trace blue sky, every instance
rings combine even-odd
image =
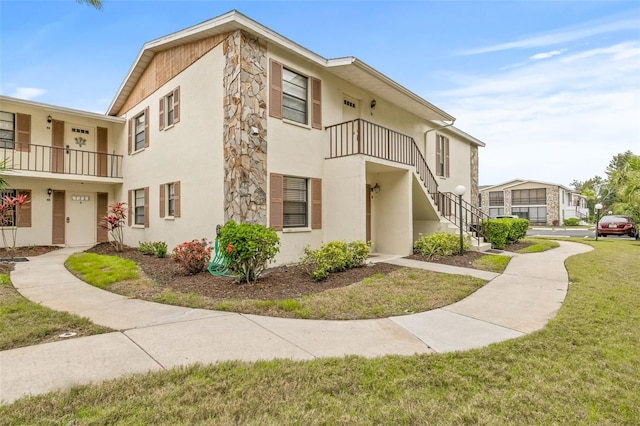
[[[0,0],[0,94],[67,107],[104,113],[144,43],[235,9],[327,59],[353,55],[457,118],[456,126],[488,144],[480,150],[480,184],[497,184],[514,178],[533,179],[569,185],[573,179],[584,180],[603,173],[612,157],[629,149],[640,155],[640,3],[636,1],[356,1],[140,1],[104,0],[100,11],[72,0],[18,1]]]

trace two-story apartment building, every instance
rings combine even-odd
[[[20,244],[90,244],[107,239],[98,222],[110,202],[127,201],[130,210],[124,242],[135,247],[141,241],[165,241],[170,247],[195,238],[215,238],[215,226],[230,220],[265,224],[277,230],[282,243],[278,263],[296,262],[307,245],[315,247],[329,240],[372,240],[374,252],[409,254],[418,234],[450,229],[455,220],[450,205],[453,190],[458,184],[466,186],[465,203],[478,198],[478,150],[484,143],[452,126],[455,118],[354,57],[327,60],[235,11],[221,16],[145,44],[122,83],[105,116],[4,97],[0,98],[0,110],[7,122],[0,154],[7,159],[9,191],[27,192],[31,195],[30,222],[19,234]]]
[[[501,184],[483,187],[479,190],[481,195],[480,202],[482,211],[490,217],[494,218],[500,215],[516,215],[529,220],[531,224],[546,225],[558,225],[568,218],[588,219],[587,201],[585,197],[562,185],[539,181],[515,179]]]

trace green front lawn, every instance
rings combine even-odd
[[[113,331],[111,329],[93,324],[90,320],[64,312],[55,311],[44,307],[28,300],[18,293],[12,285],[8,274],[0,274],[0,350],[4,350],[61,340],[59,335],[68,332],[74,332],[78,336],[85,336]]]
[[[208,366],[195,366],[131,377],[20,400],[0,409],[0,419],[7,424],[157,424],[276,425],[287,424],[322,425],[422,424],[525,425],[637,425],[640,418],[640,273],[640,242],[604,240],[590,243],[596,250],[566,260],[571,283],[565,302],[555,318],[542,330],[527,336],[475,350],[438,355],[390,356],[371,359],[356,357],[321,359],[301,362],[282,360],[252,363],[226,362]]]

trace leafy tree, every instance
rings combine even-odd
[[[634,154],[630,151],[614,156],[607,169],[611,189],[615,192],[616,198],[616,202],[613,206],[615,213],[629,215],[634,217],[640,220],[640,156]]]
[[[103,8],[102,1],[100,0],[76,0],[78,3],[90,5],[99,10]]]

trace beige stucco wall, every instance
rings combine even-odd
[[[52,202],[47,193],[48,187],[60,191],[65,191],[65,216],[69,218],[65,228],[66,244],[70,246],[90,245],[95,243],[97,230],[97,192],[109,193],[109,204],[114,200],[114,185],[75,181],[35,179],[12,176],[5,176],[8,189],[27,189],[31,191],[31,227],[19,227],[16,234],[16,246],[41,245],[52,245]],[[89,201],[75,201],[71,198],[75,195],[84,195],[89,197]],[[12,228],[6,228],[5,233],[9,237]],[[7,243],[11,245],[11,237]]]
[[[164,85],[126,114],[128,118],[134,117],[146,107],[150,107],[149,116],[150,146],[125,158],[125,184],[117,198],[126,202],[128,190],[149,187],[149,227],[133,226],[125,229],[125,244],[136,247],[140,241],[165,241],[170,250],[180,243],[194,239],[206,238],[213,242],[216,224],[223,224],[223,199],[224,193],[222,133],[223,111],[221,78],[223,65],[222,49],[219,45]],[[159,213],[159,194],[160,184],[181,181],[181,218],[160,218]],[[159,131],[159,100],[180,85],[180,121],[173,126]],[[127,141],[124,137],[121,143],[126,151]]]

